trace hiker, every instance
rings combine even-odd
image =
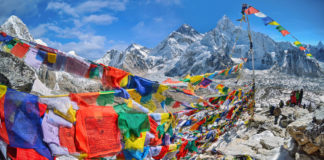
[[[301,89],[299,93],[299,97],[298,104],[301,105],[302,103],[303,93],[303,89]]]
[[[278,122],[279,117],[281,114],[281,109],[278,107],[277,106],[274,110],[275,121],[274,122],[275,126]]]
[[[275,107],[272,105],[271,104],[270,108],[269,112],[270,110],[270,115],[274,115],[274,111]]]
[[[284,104],[283,100],[280,100],[279,106],[281,107],[279,108],[283,108]]]
[[[299,105],[299,102],[298,104],[300,97],[300,93],[298,89],[296,92],[295,90],[296,101],[296,105]]]
[[[306,104],[304,102],[303,107],[303,109],[306,109]]]
[[[290,96],[291,98],[290,102],[290,106],[297,104],[296,103],[296,92],[294,91],[292,91]]]

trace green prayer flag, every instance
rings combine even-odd
[[[167,132],[171,137],[173,134],[173,129],[171,125],[170,125],[167,131]]]
[[[141,132],[145,132],[150,130],[150,125],[148,115],[145,113],[127,113],[121,112],[119,113],[118,114],[118,126],[123,135],[127,138],[128,138],[132,135],[134,135],[136,137],[140,137]]]
[[[100,94],[97,99],[97,104],[100,106],[106,106],[108,104],[113,104],[114,102],[114,96],[113,92],[112,91],[108,91],[106,92],[100,92]],[[112,92],[112,93],[107,94],[107,92]]]
[[[173,98],[169,97],[167,97],[165,101],[166,106],[167,105],[171,105],[171,103],[175,100]]]
[[[125,104],[121,104],[113,106],[116,113],[118,114],[122,112],[127,113],[134,112],[132,113],[137,112],[139,112],[133,109],[128,107],[127,104],[123,103]]]
[[[162,138],[160,137],[163,136],[165,133],[164,124],[160,125],[157,127],[158,137],[158,138]]]
[[[285,28],[284,28],[280,25],[275,28],[279,31],[286,30]]]
[[[195,144],[195,141],[189,141],[185,148],[186,150],[187,148],[189,152],[198,152],[198,150]]]

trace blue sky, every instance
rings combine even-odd
[[[94,59],[100,58],[109,49],[117,49],[122,50],[132,43],[137,43],[150,48],[154,47],[161,41],[180,26],[185,23],[190,25],[198,31],[204,33],[216,27],[217,21],[225,14],[237,25],[236,19],[240,18],[241,3],[247,3],[258,9],[278,22],[303,43],[317,44],[324,36],[324,0],[232,0],[86,0],[82,1],[69,0],[65,1],[59,0],[55,1],[39,0],[35,0],[32,2],[24,0],[0,0],[0,23],[3,23],[9,16],[13,14],[21,18],[27,26],[35,38],[40,38],[50,46],[65,51],[75,50],[80,55],[87,58]],[[293,41],[288,37],[284,37],[272,26],[264,26],[262,22],[259,18],[253,15],[250,17],[252,30],[267,34],[277,41]]]

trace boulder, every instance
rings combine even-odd
[[[0,83],[6,85],[11,88],[21,91],[26,92],[30,92],[32,88],[35,78],[36,78],[35,71],[24,63],[23,61],[17,58],[10,54],[3,52],[0,51]]]

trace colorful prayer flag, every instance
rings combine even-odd
[[[272,25],[273,25],[277,26],[281,24],[277,23],[279,22],[273,21],[267,24]]]
[[[297,41],[296,41],[292,43],[298,47],[301,47],[302,46],[301,42]]]
[[[289,34],[291,34],[286,30],[281,30],[283,31],[279,31],[281,32],[283,36],[285,36]]]
[[[258,13],[259,11],[253,7],[251,5],[249,8],[245,10],[245,14],[249,14],[247,15]]]
[[[254,14],[256,16],[262,18],[267,17],[264,13],[260,12],[258,12]]]

